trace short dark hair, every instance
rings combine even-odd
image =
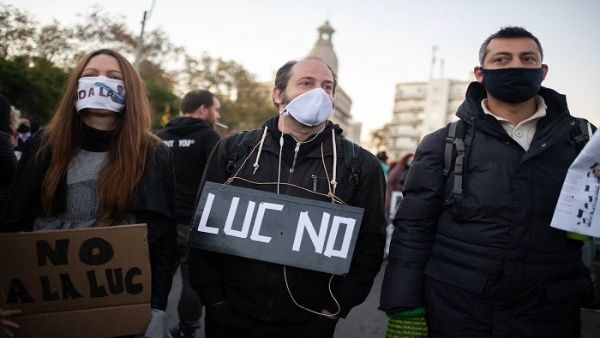
[[[211,107],[214,102],[214,94],[207,90],[193,90],[187,93],[183,98],[180,104],[180,108],[181,112],[185,114],[193,112],[203,105],[207,107]]]
[[[279,89],[284,94],[291,75],[291,70],[296,63],[300,62],[296,60],[292,60],[287,62],[282,66],[277,71],[274,83],[275,88]],[[324,63],[331,72],[333,76],[333,92],[334,94],[337,87],[337,76],[331,67],[318,58],[312,57],[308,57],[299,61],[310,60],[317,60]],[[278,104],[273,100],[274,105],[278,108]]]
[[[529,38],[534,40],[539,50],[540,54],[543,60],[543,50],[540,42],[537,37],[522,27],[516,26],[509,26],[507,27],[503,27],[497,32],[489,36],[483,43],[480,48],[479,57],[480,65],[483,66],[485,58],[487,54],[487,49],[489,44],[491,40],[498,38]]]
[[[388,156],[386,151],[379,151],[376,155],[376,156],[380,161],[384,161],[384,162],[388,160]]]

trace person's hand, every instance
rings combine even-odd
[[[166,315],[165,311],[157,309],[151,309],[151,319],[146,331],[143,337],[156,338],[164,338],[165,325]]]
[[[15,315],[21,314],[23,312],[18,309],[8,310],[4,310],[0,308],[0,329],[1,333],[9,337],[14,337],[14,331],[21,327],[16,323],[6,318]]]
[[[600,178],[600,169],[595,169],[594,172],[595,176],[599,178]]]

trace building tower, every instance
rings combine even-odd
[[[344,131],[344,136],[348,139],[359,144],[362,124],[358,122],[353,121],[351,113],[352,100],[345,92],[340,85],[338,67],[338,59],[333,47],[332,40],[332,36],[335,31],[328,21],[324,21],[326,22],[318,28],[318,38],[314,46],[309,53],[307,57],[312,57],[320,59],[331,68],[338,77],[338,82],[334,99],[335,105],[335,109],[332,115],[331,120],[340,126]]]

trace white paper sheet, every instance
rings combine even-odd
[[[600,187],[600,180],[594,174],[594,170],[600,170],[600,132],[596,132],[591,138],[578,156],[571,165],[566,176],[553,217],[551,224],[552,227],[568,231],[595,237],[600,237],[600,206],[598,202]]]

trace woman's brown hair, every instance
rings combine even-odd
[[[125,110],[116,121],[113,137],[104,166],[100,170],[98,180],[99,206],[98,225],[111,225],[121,217],[133,198],[144,171],[148,147],[158,141],[150,132],[150,108],[144,84],[131,64],[119,53],[106,49],[101,49],[88,54],[81,59],[71,74],[57,109],[46,128],[38,155],[51,154],[51,161],[45,173],[41,189],[41,197],[44,210],[47,215],[51,215],[57,190],[62,178],[66,175],[69,163],[76,151],[76,140],[82,121],[75,108],[75,99],[78,86],[78,80],[91,58],[98,55],[108,55],[114,57],[120,66],[126,93]]]

